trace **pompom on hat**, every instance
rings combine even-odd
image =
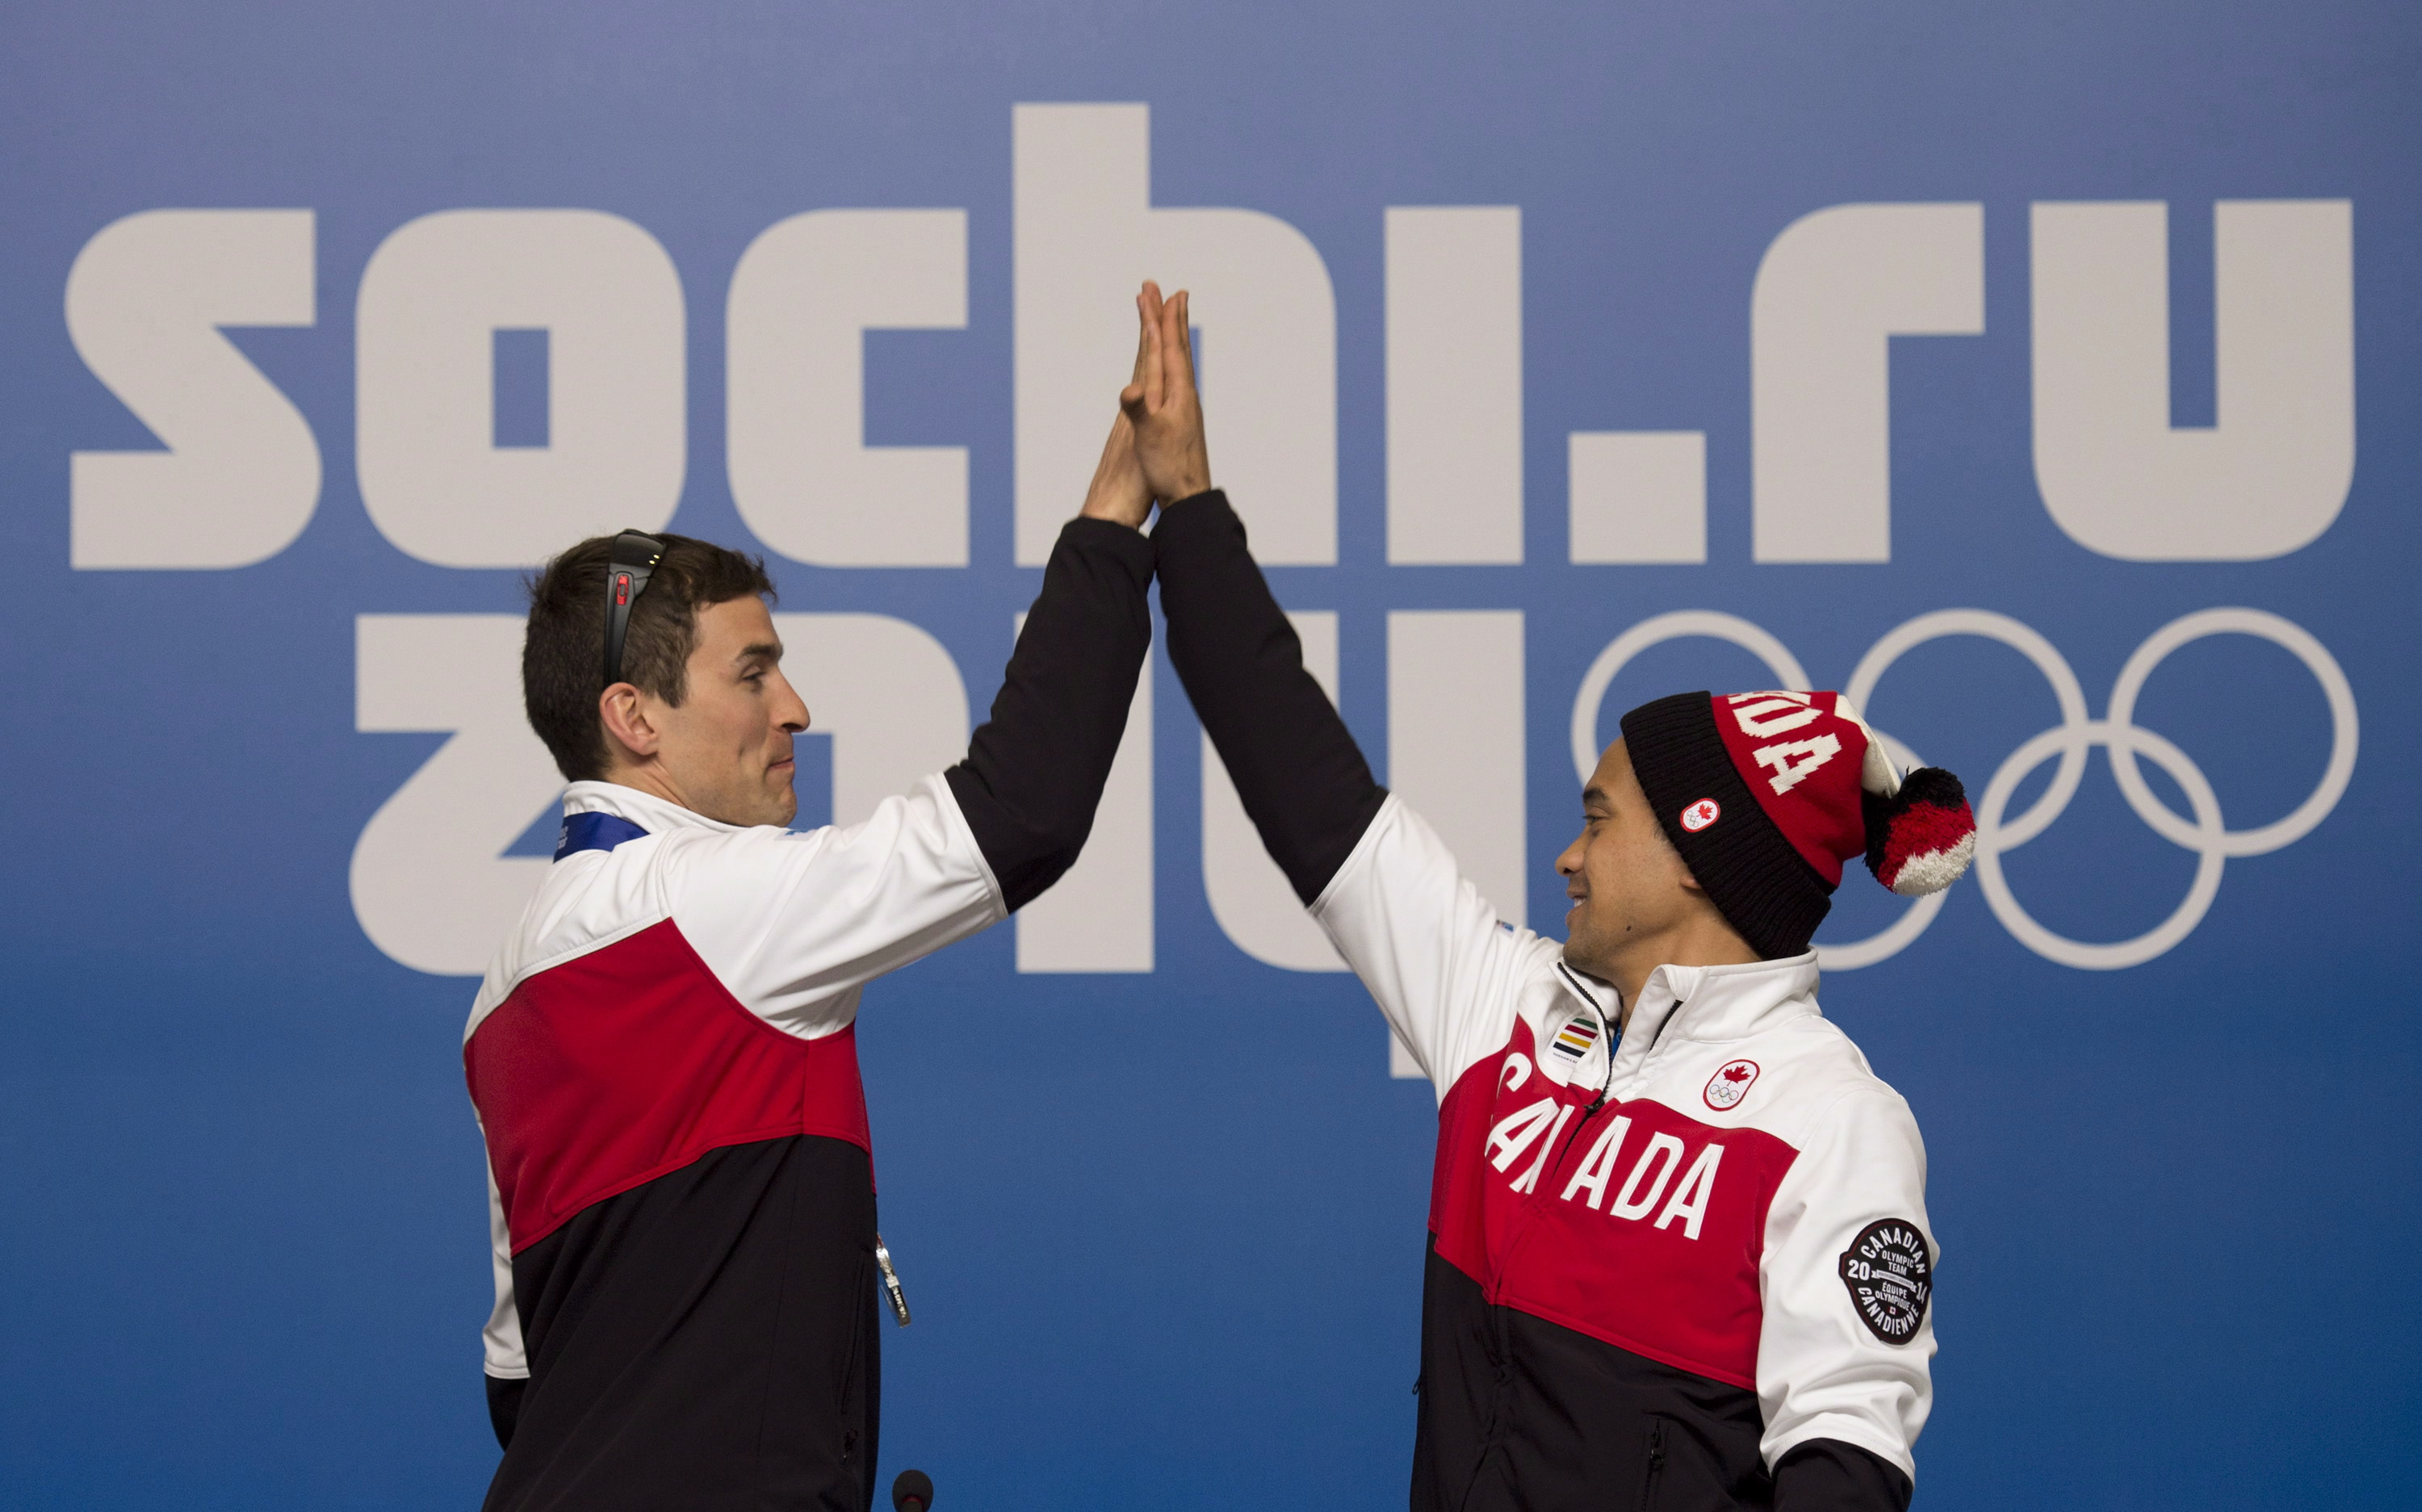
[[[1769,959],[1803,953],[1826,913],[1847,860],[1862,856],[1879,882],[1911,898],[1940,891],[1963,874],[1974,854],[1976,827],[1958,779],[1937,767],[1899,772],[1855,708],[1836,692],[1767,691],[1718,696],[1704,691],[1663,698],[1631,710],[1620,722],[1632,768],[1661,827],[1713,903],[1754,950]]]

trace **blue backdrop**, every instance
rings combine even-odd
[[[1344,7],[1340,5],[21,6],[0,70],[0,638],[9,677],[0,876],[0,1504],[29,1508],[471,1506],[494,1465],[476,1338],[489,1303],[480,1155],[458,1057],[483,929],[550,829],[489,648],[537,538],[652,524],[769,551],[784,603],[901,673],[898,716],[964,733],[947,670],[980,712],[1038,576],[1015,524],[1073,510],[1063,389],[1107,423],[1128,276],[1164,267],[1198,286],[1213,444],[1291,609],[1334,616],[1340,702],[1378,765],[1489,778],[1436,804],[1553,931],[1576,744],[1659,692],[1775,683],[1770,636],[1818,686],[1843,687],[1889,632],[1934,610],[1976,610],[1870,682],[1877,724],[2008,803],[1990,858],[1906,948],[1827,976],[1823,1000],[1919,1114],[1942,1260],[1936,1414],[1917,1451],[1924,1508],[2410,1506],[2417,1374],[2414,996],[2397,942],[2414,927],[2416,464],[2422,464],[2422,19],[2393,3]],[[918,1319],[887,1334],[885,1465],[926,1467],[952,1508],[1401,1504],[1409,1459],[1431,1091],[1390,1073],[1384,1028],[1349,976],[1285,968],[1246,876],[1209,858],[1200,736],[1164,662],[1141,761],[1083,907],[1048,938],[1005,926],[870,988],[860,1025],[884,1217]],[[881,697],[801,762],[810,820],[883,776]],[[963,214],[822,218],[750,304],[733,272],[769,227],[835,208]],[[1874,937],[1899,907],[1854,874],[1824,942]],[[1102,164],[1149,142],[1150,204],[1259,213],[1162,218]],[[1682,611],[1676,630],[1603,678],[1619,635]],[[739,417],[743,385],[813,444]],[[927,512],[857,538],[894,489]],[[2133,801],[2113,777],[2114,746],[2149,774]],[[2083,777],[2034,810],[2068,747]]]

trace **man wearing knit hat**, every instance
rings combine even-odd
[[[1924,1150],[1910,1109],[1817,1008],[1813,934],[1851,856],[1904,894],[1940,890],[1965,869],[1974,829],[1956,778],[1925,768],[1902,778],[1854,709],[1830,691],[1675,695],[1631,710],[1583,793],[1583,831],[1556,861],[1573,901],[1563,945],[1496,917],[1427,824],[1374,781],[1247,551],[1242,526],[1211,482],[1187,343],[1187,298],[1138,300],[1148,347],[1145,378],[1123,396],[1146,479],[1165,509],[1155,541],[1172,659],[1268,851],[1429,1076],[1439,1096],[1411,1503],[1416,1510],[1776,1507],[1785,1512],[1903,1512],[1913,1487],[1912,1445],[1930,1409],[1932,1246],[1924,1207]]]

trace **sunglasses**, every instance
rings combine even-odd
[[[643,532],[629,529],[617,536],[611,553],[606,585],[607,607],[604,657],[605,682],[610,687],[621,681],[624,644],[631,609],[646,587],[668,548],[667,543]]]

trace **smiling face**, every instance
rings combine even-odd
[[[732,825],[787,825],[796,812],[792,739],[810,726],[810,713],[778,667],[783,650],[763,600],[751,596],[703,606],[697,611],[697,643],[687,662],[683,701],[676,707],[651,694],[638,693],[639,714],[655,736],[651,764],[667,795],[704,816]]]
[[[1675,949],[1681,937],[1703,927],[1714,910],[1659,826],[1633,771],[1622,740],[1605,751],[1584,792],[1582,831],[1555,862],[1574,904],[1567,914],[1565,958],[1576,968],[1624,988],[1627,1003],[1649,970],[1668,961],[1682,963]]]

